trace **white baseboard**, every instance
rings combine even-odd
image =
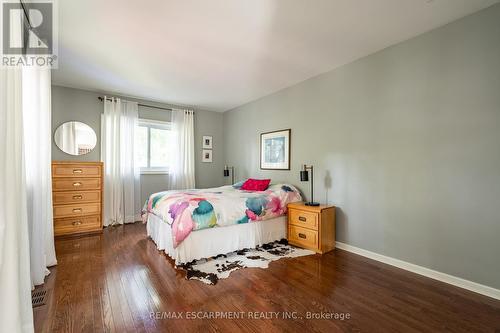
[[[420,266],[407,262],[363,249],[337,241],[335,246],[338,248],[350,252],[387,264],[424,276],[443,282],[465,289],[493,298],[500,300],[500,290],[474,282],[457,277]]]

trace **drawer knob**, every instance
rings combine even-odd
[[[299,219],[298,217],[299,221],[306,222],[307,221],[306,217],[300,216],[299,215]]]
[[[77,208],[73,209],[73,212],[76,213],[81,213],[82,211],[82,209],[80,208]]]
[[[73,199],[77,200],[81,200],[83,198],[82,195],[75,195],[74,194]]]
[[[81,169],[73,169],[73,173],[75,174],[79,174],[83,173],[83,170]]]
[[[302,233],[300,233],[297,235],[301,238],[306,239],[306,235]]]
[[[82,224],[82,222],[80,221],[75,221],[71,224],[74,226],[77,226]]]
[[[82,183],[80,182],[74,182],[73,185],[74,187],[78,187],[82,185]]]

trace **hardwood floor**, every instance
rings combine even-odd
[[[323,256],[315,255],[273,262],[268,269],[253,268],[236,271],[213,287],[197,281],[187,281],[181,272],[175,270],[171,261],[156,249],[155,244],[147,238],[144,224],[134,224],[122,227],[108,228],[102,234],[56,241],[58,264],[47,279],[46,288],[51,290],[47,304],[34,309],[36,332],[182,332],[205,331],[230,332],[246,331],[255,332],[333,332],[337,331],[376,332],[500,332],[500,301],[486,297],[346,252],[338,249]],[[186,319],[199,311],[198,316],[208,316],[227,311],[236,315],[242,311],[242,319]],[[306,319],[307,311],[318,315],[332,313],[349,315],[349,319]],[[257,319],[248,317],[276,316],[268,312],[278,312],[279,319]],[[283,313],[296,318],[284,320]],[[184,317],[167,319],[167,315]]]

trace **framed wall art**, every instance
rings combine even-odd
[[[287,130],[282,130],[264,133],[260,135],[261,140],[260,145],[260,168],[264,170],[290,170],[290,147],[291,129],[285,129]]]
[[[205,149],[212,149],[213,147],[213,137],[211,136],[203,136],[203,141],[202,148]]]
[[[212,150],[204,149],[202,151],[202,162],[207,163],[212,163]]]

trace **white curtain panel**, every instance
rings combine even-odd
[[[35,67],[25,67],[22,74],[23,86],[22,90],[24,143],[27,203],[29,227],[32,286],[43,284],[46,275],[50,273],[47,267],[57,264],[55,253],[53,225],[52,190],[51,165],[51,76],[50,69]]]
[[[30,332],[34,331],[31,303],[30,255],[28,221],[26,199],[26,188],[24,163],[23,140],[22,80],[22,69],[0,69],[0,194],[0,332]]]
[[[120,99],[104,97],[104,111],[102,119],[101,144],[101,159],[104,163],[104,226],[134,222],[137,220],[139,212],[136,212],[136,203],[140,198],[140,181],[138,168],[135,164],[134,151],[134,141],[135,131],[138,121],[138,107],[137,103],[128,101],[121,101]]]
[[[138,103],[126,101],[122,103],[122,110],[123,116],[121,120],[121,146],[122,150],[121,157],[121,172],[123,184],[124,206],[124,223],[132,223],[141,220],[140,215],[140,192],[140,169],[135,163],[135,136],[136,128],[138,125]],[[139,206],[139,210],[135,208]]]
[[[170,188],[177,190],[191,189],[195,188],[195,168],[194,145],[194,112],[191,110],[172,110],[172,127],[173,137],[171,150],[173,154],[172,161],[169,172],[169,178]]]

